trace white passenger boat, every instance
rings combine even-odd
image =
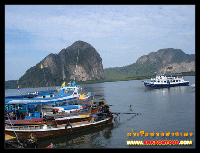
[[[151,81],[143,81],[144,84],[146,88],[163,87],[167,87],[182,86],[187,86],[189,85],[189,81],[185,81],[182,76],[182,74],[166,74],[164,75],[156,75],[156,78],[151,78]]]

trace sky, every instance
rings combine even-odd
[[[90,44],[95,48],[102,58],[103,68],[116,67],[121,67],[135,63],[138,58],[151,52],[155,52],[164,48],[172,48],[181,49],[187,54],[195,54],[195,5],[5,5],[5,80],[18,80],[30,68],[34,66],[45,58],[50,53],[58,53],[64,48],[66,48],[71,45],[76,41],[81,40]]]

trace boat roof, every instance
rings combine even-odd
[[[77,96],[73,96],[68,94],[63,94],[65,95],[52,97],[46,98],[32,98],[30,99],[26,98],[28,99],[24,98],[12,99],[5,99],[5,104],[31,104],[40,105],[53,103],[58,102],[63,102],[67,100],[72,100],[76,98],[77,98]]]
[[[61,120],[73,119],[78,118],[85,118],[89,117],[89,114],[85,114],[87,115],[82,115],[72,116],[64,117],[55,119],[56,121]]]

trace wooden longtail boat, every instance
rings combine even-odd
[[[98,117],[98,121],[94,121],[94,119],[90,119],[90,121],[84,121],[59,125],[53,124],[36,125],[26,126],[5,126],[5,134],[8,134],[14,137],[16,137],[15,133],[16,133],[19,140],[23,140],[30,136],[32,134],[36,139],[46,137],[59,135],[67,133],[70,133],[81,130],[97,126],[99,126],[112,122],[112,115],[108,116],[100,117]]]
[[[24,124],[41,124],[41,123],[43,120],[43,118],[35,119],[36,118],[32,119],[20,120],[10,120],[12,121],[8,120],[5,120],[6,125],[7,124],[10,124],[10,122],[13,124],[19,124],[17,125]]]

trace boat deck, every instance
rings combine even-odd
[[[15,133],[17,133],[18,139],[23,140],[30,136],[31,132],[36,139],[37,139],[45,137],[60,135],[67,133],[71,133],[93,127],[100,126],[104,124],[108,124],[108,123],[112,122],[112,117],[108,117],[108,118],[102,120],[96,121],[84,121],[72,123],[69,123],[70,125],[66,127],[65,128],[66,124],[57,125],[57,126],[54,124],[43,125],[39,125],[35,126],[36,125],[28,126],[14,126],[14,131],[13,128],[10,126],[6,126],[5,129],[5,133],[15,137]]]
[[[14,130],[19,131],[36,131],[40,129],[43,130],[48,130],[52,129],[50,130],[57,129],[64,129],[66,125],[66,124],[57,125],[57,128],[55,124],[50,124],[46,125],[42,124],[40,125],[34,125],[18,126],[13,126],[13,127],[12,129],[12,126],[5,126],[5,130],[13,131],[13,129],[14,127]],[[107,119],[98,121],[84,121],[72,123],[68,123],[73,127],[71,128],[74,128],[82,126],[86,126],[91,124],[95,124],[101,122],[102,122],[108,119],[107,117]],[[69,126],[68,128],[70,128]],[[44,127],[45,126],[47,127]]]
[[[83,121],[81,122],[69,123],[72,127],[73,128],[81,126],[89,124],[88,125],[92,122],[87,121]],[[61,128],[66,126],[66,124],[60,124],[62,125],[58,125],[57,128]],[[70,127],[69,126],[69,128],[70,128]]]

